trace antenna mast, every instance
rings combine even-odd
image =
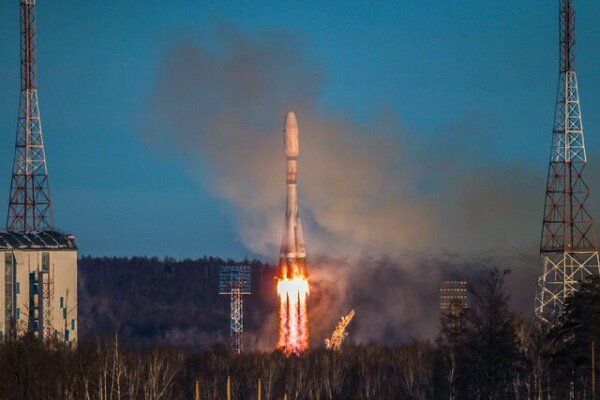
[[[35,10],[36,0],[21,0],[20,7],[21,33],[20,37],[21,45],[21,93],[13,168],[6,230],[25,233],[38,231],[53,230],[54,225],[48,181],[48,177],[43,140],[41,120],[38,101],[37,82],[36,38],[35,25]]]
[[[543,262],[543,271],[538,281],[539,286],[536,298],[536,315],[547,322],[553,323],[561,312],[566,298],[578,289],[578,282],[590,275],[600,275],[600,262],[597,250],[591,210],[591,191],[584,178],[584,173],[587,162],[575,64],[575,0],[560,0],[559,25],[559,82],[554,121],[551,154],[548,172],[540,252]]]

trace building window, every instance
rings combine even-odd
[[[16,294],[20,294],[20,283],[18,282],[16,282],[15,287],[15,292]]]
[[[64,306],[64,298],[62,297],[60,297],[60,308],[63,308]]]
[[[20,317],[20,308],[17,307],[15,313],[16,320],[17,319],[21,318]]]
[[[75,321],[76,320],[72,319],[71,324],[71,330],[75,330]]]
[[[48,272],[49,270],[50,261],[49,258],[49,252],[42,252],[42,271],[44,272]]]

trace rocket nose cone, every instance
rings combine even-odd
[[[296,129],[297,131],[298,125],[296,116],[294,112],[290,110],[287,114],[286,116],[285,125],[285,130],[287,131],[291,129]]]
[[[299,133],[298,124],[295,113],[293,111],[289,111],[286,117],[284,131],[284,148],[286,156],[290,157],[294,157],[298,156],[299,150],[299,142],[298,135]]]

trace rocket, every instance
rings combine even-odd
[[[287,197],[285,219],[285,224],[281,246],[279,263],[280,265],[280,278],[287,278],[298,275],[305,276],[305,247],[302,227],[299,215],[297,192],[297,172],[299,149],[299,130],[296,116],[293,111],[289,111],[286,117],[284,129],[284,150],[286,158],[286,171]]]
[[[309,344],[309,327],[307,305],[307,298],[309,294],[309,285],[306,264],[306,258],[303,233],[299,215],[297,192],[297,172],[299,149],[299,132],[297,120],[295,115],[291,110],[286,117],[284,129],[284,151],[286,158],[286,180],[287,196],[284,228],[280,252],[277,290],[280,302],[279,315],[279,337],[277,346],[284,354],[289,355],[293,353],[299,355],[308,350]]]

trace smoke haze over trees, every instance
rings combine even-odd
[[[130,258],[102,258],[84,257],[79,260],[79,299],[80,335],[87,338],[104,337],[118,331],[123,344],[134,346],[173,345],[191,350],[228,339],[229,297],[218,295],[218,266],[235,262],[209,257],[197,260],[179,260],[138,257]],[[496,260],[451,259],[362,259],[358,262],[343,260],[316,260],[311,277],[311,295],[309,299],[312,345],[320,345],[330,335],[340,317],[354,307],[358,314],[353,322],[351,339],[361,343],[375,342],[389,345],[403,343],[411,337],[434,339],[438,329],[438,319],[430,317],[439,313],[439,283],[445,279],[454,279],[458,276],[474,281],[495,265]],[[274,266],[252,260],[253,286],[251,295],[245,297],[245,342],[248,349],[265,350],[272,349],[276,340],[277,310],[275,271]],[[514,292],[517,298],[512,304],[516,306],[524,304],[525,311],[532,300],[527,293]],[[508,279],[522,279],[522,275]],[[536,276],[526,277],[534,281]]]

